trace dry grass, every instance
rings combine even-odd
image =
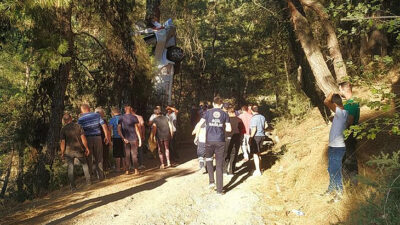
[[[265,193],[263,196],[264,218],[272,224],[316,224],[320,225],[347,222],[350,213],[358,207],[374,190],[368,186],[360,184],[355,188],[345,184],[345,193],[343,201],[337,203],[329,204],[329,198],[319,196],[327,189],[329,181],[327,169],[327,154],[330,125],[326,124],[317,109],[313,109],[303,121],[280,121],[276,126],[281,143],[273,149],[277,152],[284,151],[282,156],[272,168],[264,173],[264,180],[260,192]],[[391,136],[386,132],[381,132],[374,141],[359,141],[357,155],[361,175],[369,177],[376,176],[375,168],[369,166],[365,163],[370,160],[373,155],[377,155],[381,152],[392,152],[400,149],[400,138],[396,136]],[[387,113],[371,110],[366,107],[361,107],[361,121],[372,120],[378,117],[389,116],[392,112]],[[369,91],[365,88],[354,91],[357,97],[368,99],[372,97]],[[305,216],[298,216],[290,212],[293,208],[305,212]]]

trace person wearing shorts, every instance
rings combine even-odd
[[[265,138],[265,129],[269,125],[267,125],[265,117],[263,115],[259,114],[259,109],[257,105],[253,105],[251,109],[252,111],[253,116],[250,121],[250,127],[251,131],[250,135],[251,151],[253,154],[253,158],[255,166],[255,170],[253,174],[253,176],[260,176],[262,175],[260,167],[260,160],[261,162],[260,154],[262,150],[262,145]]]
[[[152,127],[152,135],[156,137],[157,141],[159,158],[161,163],[160,168],[163,169],[171,166],[170,154],[169,147],[169,143],[171,139],[173,134],[173,130],[172,125],[167,116],[162,115],[160,109],[156,109],[155,112],[156,116],[153,121]],[[165,166],[164,155],[167,162]]]
[[[124,160],[125,156],[124,147],[124,143],[121,137],[118,133],[118,123],[120,116],[121,118],[120,110],[117,108],[112,108],[112,117],[109,122],[109,129],[111,134],[112,132],[112,140],[113,158],[115,159],[116,165],[116,171],[119,172],[124,168]]]

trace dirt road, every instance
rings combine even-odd
[[[182,163],[176,167],[163,170],[157,169],[158,165],[155,160],[150,160],[148,168],[141,176],[115,174],[102,182],[96,183],[88,188],[81,188],[72,193],[68,188],[52,193],[46,197],[27,204],[15,213],[1,219],[0,224],[131,224],[247,224],[251,225],[266,224],[261,215],[260,194],[255,193],[254,189],[264,177],[250,177],[250,171],[246,166],[242,167],[234,177],[223,177],[226,190],[226,194],[222,196],[216,195],[215,191],[208,189],[208,176],[198,171],[198,165],[194,149],[189,145],[182,148],[183,156]]]

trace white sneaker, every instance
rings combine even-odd
[[[215,183],[210,183],[208,187],[210,189],[215,189]]]
[[[252,176],[256,177],[257,176],[262,176],[262,173],[261,172],[256,170],[256,171],[253,172]]]

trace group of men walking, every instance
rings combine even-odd
[[[124,114],[122,114],[118,108],[112,108],[112,117],[108,124],[105,118],[105,114],[103,109],[97,107],[93,113],[88,104],[82,104],[80,108],[81,113],[77,123],[73,123],[70,113],[65,113],[63,117],[64,126],[61,130],[60,135],[60,142],[61,156],[66,160],[68,167],[68,175],[72,189],[76,188],[74,180],[74,165],[76,160],[82,165],[87,184],[91,184],[91,178],[97,177],[101,181],[105,179],[105,173],[104,171],[111,168],[111,162],[109,158],[109,150],[111,145],[116,166],[115,168],[116,172],[124,171],[128,175],[132,167],[135,175],[140,174],[140,170],[145,168],[143,164],[144,157],[143,152],[146,131],[145,124],[143,117],[137,114],[135,109],[128,105],[124,105]],[[157,106],[148,123],[151,128],[151,134],[150,138],[156,137],[161,164],[161,168],[165,168],[171,166],[171,161],[169,151],[172,147],[174,134],[176,130],[176,115],[179,111],[172,107],[167,107],[167,116],[161,115],[161,107]],[[164,156],[166,156],[167,165],[164,164]],[[178,154],[173,154],[175,160]]]
[[[241,111],[235,111],[234,107],[226,102],[225,105],[220,97],[215,97],[212,104],[213,108],[208,109],[204,108],[201,111],[201,120],[196,124],[192,133],[195,137],[194,141],[197,146],[197,151],[200,167],[200,171],[204,166],[209,176],[209,188],[215,188],[214,169],[213,159],[215,155],[216,165],[216,190],[217,194],[224,194],[223,189],[223,173],[230,175],[234,175],[237,157],[240,147],[244,157],[243,162],[247,162],[252,154],[255,166],[253,176],[261,176],[260,161],[260,155],[265,135],[265,131],[267,124],[264,116],[259,113],[258,105],[254,105],[249,109],[247,105],[242,107]]]

